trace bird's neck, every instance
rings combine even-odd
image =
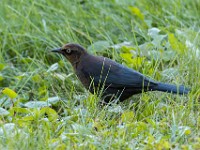
[[[78,59],[72,63],[72,66],[76,69],[77,69],[78,65],[80,62],[80,60]]]
[[[78,57],[72,62],[71,63],[75,70],[76,69],[77,69],[79,65],[82,61],[87,61],[87,56],[88,56],[90,55],[86,53],[84,54],[79,57]]]

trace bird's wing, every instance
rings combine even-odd
[[[147,78],[143,75],[142,74],[124,66],[113,61],[107,58],[101,57],[93,57],[89,60],[91,65],[83,68],[84,69],[83,71],[87,73],[92,79],[92,80],[96,86],[100,84],[101,85],[103,85],[107,87],[123,88],[126,87],[139,88],[151,86],[156,85],[156,82],[153,81]]]

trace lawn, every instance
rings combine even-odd
[[[160,150],[167,149],[181,149],[185,150],[200,149],[200,31],[200,0],[153,0],[149,1],[143,0],[109,0],[105,1],[91,0],[62,0],[58,1],[50,0],[35,0],[31,1],[25,0],[1,0],[0,4],[0,149],[60,149],[156,149]],[[125,101],[100,107],[98,103],[101,99],[96,95],[92,95],[85,89],[77,78],[70,63],[63,57],[50,52],[54,48],[59,47],[68,42],[78,43],[85,47],[91,54],[108,57],[122,64],[138,71],[155,80],[185,86],[191,89],[191,93],[182,96],[159,92],[149,92],[136,95]]]

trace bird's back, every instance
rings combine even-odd
[[[98,56],[87,55],[80,64],[79,66],[77,74],[79,78],[85,87],[89,89],[92,93],[94,93],[94,89],[93,87],[100,89],[103,87],[106,89],[107,93],[111,93],[113,94],[118,92],[120,93],[125,90],[127,91],[125,95],[129,97],[135,93],[140,93],[144,89],[150,88],[151,86],[155,86],[157,83],[147,78],[143,75],[142,74],[122,65],[110,59],[104,57]],[[128,92],[129,90],[129,94],[127,94]]]

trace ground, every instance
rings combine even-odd
[[[48,0],[38,1],[14,0],[10,1],[1,0],[0,11],[0,109],[0,149],[185,149],[200,149],[200,88],[200,18],[200,0],[190,0],[154,0],[150,1],[140,0],[126,0],[122,1],[116,0],[99,1],[95,0],[62,0],[58,1]],[[124,102],[111,104],[103,107],[98,106],[100,99],[97,95],[90,94],[77,79],[70,64],[61,56],[53,54],[49,51],[54,48],[59,47],[68,42],[78,43],[85,47],[91,54],[105,56],[138,71],[155,80],[185,86],[191,89],[190,94],[181,96],[158,92],[149,92],[133,96]]]

